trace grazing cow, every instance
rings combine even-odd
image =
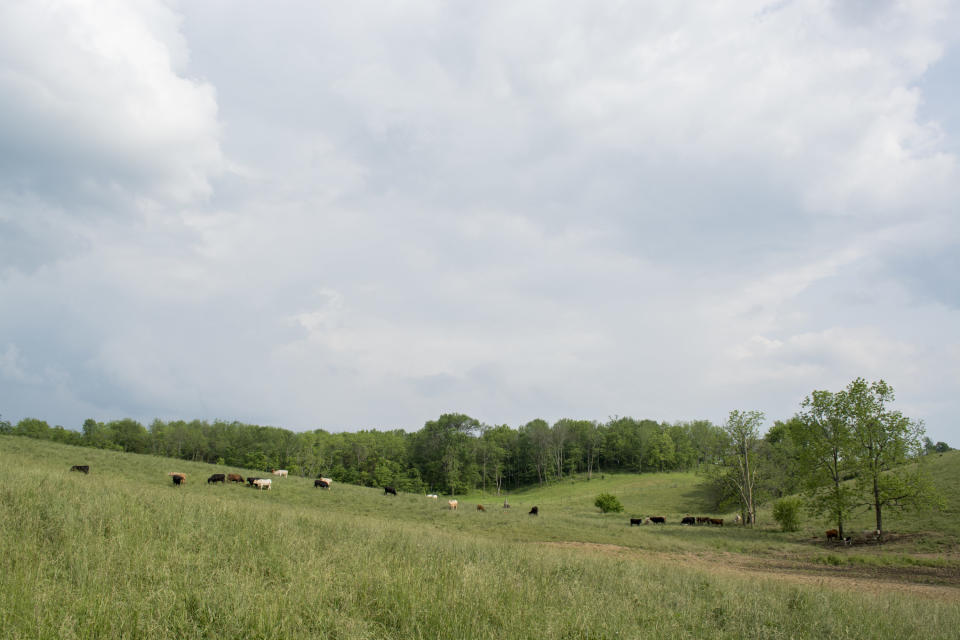
[[[718,526],[722,527],[724,523],[724,519],[720,518],[709,518],[709,524],[711,525]]]
[[[851,544],[851,537],[849,536],[845,536],[843,539],[844,546],[850,546]]]
[[[255,482],[261,478],[253,477],[247,477],[246,480],[250,487],[253,487]]]
[[[448,503],[449,509],[453,510],[457,510],[458,505],[458,501],[454,499],[455,500],[449,500]]]
[[[506,498],[505,498],[503,506],[503,508],[510,508],[510,506]]]
[[[221,473],[222,474],[214,474],[210,476],[207,481],[209,483],[207,484],[220,482],[223,483],[226,481],[226,475]]]
[[[478,504],[477,507],[477,511],[484,512],[486,511],[483,505],[482,504]]]
[[[384,495],[386,495],[390,494],[396,496],[397,496],[397,492],[395,488],[391,486],[388,486],[384,487]]]
[[[430,499],[437,499],[440,497],[436,494],[427,494],[426,497]]]
[[[288,475],[288,470],[285,470],[271,469],[271,473],[276,476],[281,477],[287,477]]]
[[[699,516],[697,517],[696,518],[696,523],[699,524],[709,524],[709,517]]]
[[[643,519],[639,518],[630,518],[630,526],[635,526],[633,525],[639,526],[643,523]]]
[[[330,488],[328,483],[322,480],[318,479],[314,481],[314,487],[316,488],[320,488],[329,489]]]
[[[530,515],[537,516],[539,513],[538,506],[533,506],[529,512],[528,511],[528,515]]]
[[[665,517],[659,516],[650,516],[649,519],[651,523],[658,524],[665,524]]]
[[[179,486],[186,483],[186,474],[183,473],[173,472],[166,474],[171,477],[173,481],[174,485]]]
[[[826,538],[827,541],[834,540],[839,540],[839,533],[837,529],[832,529],[825,532]]]
[[[734,523],[737,525],[741,525],[743,521],[742,515],[738,514],[737,514],[734,519]]]
[[[332,486],[333,481],[332,480],[332,479],[321,476],[320,475],[319,479],[325,482],[329,485]]]
[[[685,516],[687,517],[683,517],[681,521],[681,525],[695,525],[696,521],[695,517],[689,516]]]
[[[240,483],[244,483],[244,478],[239,474],[232,473],[227,475],[227,480],[231,482]]]
[[[272,484],[272,479],[254,479],[253,485],[258,487],[258,489],[262,491],[265,488],[270,491]]]
[[[70,469],[71,472],[75,471],[84,473],[89,475],[89,465],[73,465]]]

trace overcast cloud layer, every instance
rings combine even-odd
[[[29,415],[77,429],[85,418],[222,418],[301,429],[416,428],[446,411],[464,412],[490,424],[627,415],[672,421],[705,418],[721,423],[732,408],[765,410],[769,420],[788,418],[813,389],[839,390],[855,377],[886,380],[897,390],[897,408],[926,423],[930,437],[960,446],[960,43],[957,4],[944,0],[655,3],[555,2],[266,3],[99,0],[38,3],[0,3],[0,415],[14,422]]]

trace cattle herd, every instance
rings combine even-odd
[[[206,479],[208,484],[224,483],[228,482],[241,484],[245,482],[252,488],[271,490],[272,486],[272,478],[244,477],[236,473],[225,474],[216,472]],[[724,519],[705,516],[685,516],[680,520],[680,525],[691,525],[724,526]],[[638,526],[652,524],[666,524],[666,518],[662,516],[649,516],[637,518],[630,517],[629,526]],[[830,529],[825,532],[826,540],[844,544],[848,546],[853,542],[851,536],[841,536],[837,529]],[[170,472],[166,475],[171,478],[173,485],[178,487],[187,483],[187,474],[180,472]],[[870,530],[861,532],[860,539],[867,542],[880,540],[881,534],[879,530]],[[333,480],[322,476],[314,481],[314,488],[330,489]],[[90,465],[72,465],[69,471],[90,474]],[[395,486],[384,486],[384,495],[398,496]],[[271,469],[271,474],[278,477],[288,477],[288,470]],[[458,510],[458,500],[452,499],[447,502],[450,510]],[[532,516],[539,516],[539,507],[534,505],[528,513]],[[739,514],[734,517],[735,524],[742,524],[743,520]],[[440,497],[436,494],[426,494],[427,498],[436,500]],[[478,503],[476,509],[480,512],[485,512],[486,508]],[[509,505],[505,499],[503,507],[509,509]]]

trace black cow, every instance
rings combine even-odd
[[[329,489],[329,485],[326,481],[318,479],[314,481],[314,487],[316,488],[320,488]]]
[[[208,484],[218,482],[225,483],[226,479],[226,475],[221,473],[219,474],[214,474],[210,476],[207,480]]]
[[[391,486],[387,486],[385,487],[384,488],[384,495],[393,494],[391,495],[397,496],[397,492],[395,488]]]
[[[184,481],[184,477],[180,475],[173,475],[172,478],[173,484],[176,486],[180,486]]]
[[[71,472],[74,471],[82,472],[89,475],[89,465],[73,465],[70,469]]]
[[[253,487],[254,485],[254,481],[261,479],[262,478],[254,477],[247,477],[246,480],[249,485],[249,486]]]
[[[640,526],[642,523],[642,518],[630,518],[630,526],[635,526],[633,525]]]
[[[685,516],[687,517],[683,517],[681,521],[681,525],[695,525],[696,523],[696,518],[691,516]]]
[[[531,515],[536,516],[540,513],[537,506],[533,506],[527,515]]]
[[[657,516],[650,516],[649,518],[651,522],[651,523],[658,524],[665,524],[665,517]]]

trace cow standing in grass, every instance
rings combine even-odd
[[[384,487],[384,495],[388,495],[388,494],[392,495],[397,496],[397,492],[395,488],[391,486],[388,486]]]
[[[84,473],[89,475],[89,465],[73,465],[70,469],[71,472],[75,471]]]

